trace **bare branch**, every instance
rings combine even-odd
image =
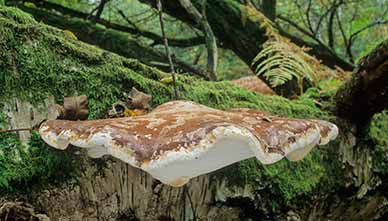
[[[337,10],[335,15],[336,17],[337,23],[341,34],[343,39],[344,43],[346,49],[348,48],[348,40],[346,36],[346,34],[342,25],[341,19],[340,19],[338,14],[338,10]],[[351,51],[346,50],[346,55],[347,53],[348,58],[352,61],[353,61],[353,56]]]
[[[216,39],[211,27],[204,16],[199,12],[191,2],[190,0],[179,0],[179,1],[181,5],[186,11],[186,12],[192,16],[195,21],[200,25],[203,32],[205,36],[208,53],[207,71],[209,72],[209,78],[212,80],[216,80],[216,73],[218,56]]]
[[[94,20],[99,19],[101,15],[106,4],[107,3],[111,0],[101,0],[98,6],[91,11],[90,13],[90,17],[94,18],[92,19]],[[96,13],[96,14],[94,17],[93,14],[95,11]]]
[[[278,17],[279,19],[284,21],[285,22],[286,22],[291,25],[291,26],[295,28],[302,33],[308,36],[314,40],[319,40],[308,30],[307,30],[300,26],[296,23],[289,19],[281,15],[277,15],[277,19]]]
[[[276,0],[264,0],[266,1],[262,1],[261,8],[263,12],[270,20],[274,21],[276,17]]]
[[[364,31],[377,25],[381,25],[386,24],[388,23],[388,19],[386,20],[379,20],[371,23],[361,28],[355,32],[351,34],[349,38],[349,42],[353,42],[351,41],[359,34]]]
[[[309,0],[306,12],[306,14],[305,12],[306,16],[308,27],[313,35],[315,35],[314,32],[314,30],[311,22],[310,13],[312,5],[312,0]]]
[[[329,18],[327,27],[328,41],[328,45],[333,51],[334,49],[334,30],[333,30],[335,14],[336,14],[337,8],[340,4],[336,4],[336,0],[333,3],[332,7],[330,9]],[[316,30],[319,30],[319,26],[317,26]]]
[[[366,30],[378,25],[388,24],[388,20],[382,20],[384,21],[379,20],[374,22],[373,22],[363,27],[351,34],[349,38],[348,43],[346,50],[351,54],[351,52],[352,46],[357,36],[357,35]],[[351,59],[353,60],[352,57]]]
[[[164,40],[164,44],[166,52],[170,66],[170,68],[173,80],[173,84],[175,96],[176,99],[179,99],[179,97],[176,82],[176,75],[174,66],[169,48],[168,44],[168,40],[167,40],[164,28],[163,18],[162,5],[161,0],[158,0],[157,3],[157,7],[159,14],[159,18],[161,29],[162,35]]]

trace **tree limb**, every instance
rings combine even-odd
[[[34,3],[37,7],[46,9],[50,10],[54,10],[64,15],[70,15],[70,16],[87,20],[91,19],[100,24],[105,26],[105,27],[109,28],[128,33],[134,35],[140,35],[144,37],[149,38],[155,41],[154,45],[162,44],[163,40],[163,37],[159,35],[149,31],[142,30],[132,27],[130,27],[111,22],[102,18],[92,17],[91,18],[89,14],[74,10],[55,3],[46,1],[38,0],[23,0],[26,2],[30,2]],[[206,43],[205,40],[200,37],[193,37],[195,38],[183,39],[169,39],[170,46],[181,47],[188,47]],[[14,2],[19,2],[18,0]]]
[[[272,21],[274,21],[276,17],[276,0],[264,0],[266,1],[262,1],[261,8],[263,12],[266,16],[267,17]]]
[[[205,16],[201,15],[201,14],[195,7],[191,2],[190,0],[179,0],[179,1],[181,5],[187,12],[189,14],[193,17],[196,22],[200,25],[203,32],[205,36],[206,41],[206,45],[208,53],[207,60],[207,70],[209,74],[209,78],[212,80],[216,80],[216,73],[218,58],[217,45],[215,36]]]
[[[309,37],[318,44],[311,43],[304,40],[303,39],[289,33],[282,29],[279,25],[277,27],[282,35],[290,39],[292,42],[301,47],[306,46],[312,49],[308,53],[312,55],[323,61],[325,65],[334,68],[337,66],[343,69],[348,71],[353,70],[354,66],[350,63],[340,57],[329,48],[326,45],[307,30],[285,17],[278,15],[277,17],[282,20],[288,23],[302,33]]]
[[[349,38],[348,39],[348,43],[346,49],[346,50],[348,53],[348,55],[352,55],[352,47],[355,40],[358,34],[359,34],[364,31],[377,25],[386,24],[388,23],[388,20],[381,21],[379,20],[374,22],[373,22],[363,27],[351,34]],[[351,60],[353,60],[353,56],[351,56]]]
[[[334,30],[333,30],[335,14],[336,14],[337,8],[336,0],[335,0],[330,10],[328,23],[327,27],[328,43],[328,47],[334,50]],[[317,26],[316,30],[319,30],[319,26]]]
[[[37,8],[27,7],[22,4],[16,4],[17,7],[33,15],[36,19],[59,28],[69,30],[75,34],[77,38],[87,43],[97,45],[103,49],[111,51],[128,58],[135,58],[148,65],[160,68],[161,70],[168,71],[169,67],[164,65],[167,61],[167,57],[162,53],[155,49],[146,45],[142,44],[137,40],[127,35],[121,35],[116,31],[97,27],[96,25],[89,22],[76,19],[67,18],[56,13],[54,13]],[[177,58],[173,58],[174,62],[179,69],[185,72],[194,74],[203,78],[208,79],[204,72]],[[114,38],[115,39],[114,43],[110,40]],[[62,10],[66,10],[65,6]]]
[[[348,45],[348,40],[345,33],[341,20],[339,17],[338,12],[338,10],[337,10],[335,15],[336,17],[337,23],[340,30],[341,35],[343,39],[344,43],[346,49],[349,47],[347,47]],[[347,55],[351,62],[352,60],[353,62],[353,56],[351,51],[346,50],[346,54],[347,54]]]
[[[107,3],[111,0],[101,0],[99,5],[90,13],[91,15],[95,12],[93,11],[97,11],[95,16],[93,17],[94,21],[95,19],[99,19],[101,15],[106,4]]]
[[[352,78],[343,85],[337,93],[335,97],[336,103],[336,111],[338,115],[351,121],[359,125],[363,125],[368,122],[372,116],[388,107],[388,39],[382,43],[368,55],[361,59],[358,66],[353,73]]]
[[[167,38],[169,45],[177,47],[190,47],[198,45],[205,44],[205,39],[201,36],[196,36],[198,37],[194,37],[185,39],[175,39]],[[137,25],[133,22],[126,16],[122,10],[118,10],[119,15],[130,25],[140,33],[139,35],[146,37],[147,35],[150,39],[154,40],[152,44],[149,46],[154,46],[164,44],[164,38],[161,36],[152,35],[144,31],[137,27]]]
[[[157,6],[159,15],[159,19],[161,28],[162,35],[164,40],[164,43],[166,54],[167,55],[170,66],[170,71],[172,75],[173,81],[173,85],[174,89],[175,99],[179,99],[177,87],[176,82],[176,75],[174,66],[169,48],[168,44],[168,40],[167,40],[164,28],[163,15],[162,8],[162,4],[160,0],[157,1]]]

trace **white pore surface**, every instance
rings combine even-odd
[[[231,137],[226,137],[222,138],[205,150],[186,153],[195,157],[186,158],[180,154],[176,153],[170,153],[165,157],[172,157],[172,155],[177,155],[176,157],[181,158],[159,167],[151,168],[146,166],[144,169],[154,177],[167,184],[173,183],[181,178],[191,178],[214,171],[239,161],[249,158],[254,157],[254,155],[245,137],[239,136],[235,136]]]
[[[257,156],[260,161],[265,160],[261,163],[273,163],[284,157],[280,154],[274,153],[269,154],[263,152],[260,142],[249,131],[232,126],[227,127],[220,127],[215,129],[202,140],[199,145],[193,147],[191,151],[186,150],[182,148],[180,151],[169,151],[165,153],[156,160],[153,160],[149,163],[141,166],[142,169],[148,172],[154,177],[167,184],[171,184],[183,179],[187,181],[191,178],[214,171],[236,162]],[[182,186],[185,182],[180,184]]]

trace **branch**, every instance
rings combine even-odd
[[[345,33],[344,29],[342,25],[341,19],[339,18],[338,11],[336,11],[336,14],[335,14],[338,26],[340,30],[340,32],[342,36],[345,46],[345,48],[348,48],[348,40]],[[351,51],[346,50],[346,53],[350,60],[353,61],[353,56]]]
[[[34,3],[37,7],[46,9],[50,10],[54,10],[64,15],[70,15],[70,16],[87,20],[92,19],[97,23],[103,25],[108,28],[128,33],[134,35],[139,35],[153,40],[158,43],[152,45],[162,44],[163,40],[163,37],[159,35],[149,31],[142,30],[132,27],[130,27],[111,22],[102,18],[92,17],[88,14],[71,9],[58,4],[50,2],[37,0],[23,0],[26,2],[30,2]],[[195,38],[183,39],[169,39],[170,46],[179,47],[189,47],[197,45],[204,44],[205,42],[203,38],[199,37],[193,37]]]
[[[388,23],[388,20],[383,20],[385,21],[376,21],[369,24],[363,27],[355,32],[351,34],[348,40],[348,44],[346,49],[348,53],[349,54],[351,55],[352,54],[351,50],[354,42],[358,34],[359,34],[364,31],[377,25],[386,24]],[[353,60],[353,57],[350,58]]]
[[[336,103],[336,111],[338,116],[348,119],[358,125],[365,125],[374,114],[388,108],[388,41],[387,39],[368,55],[361,59],[350,80],[345,83],[338,91],[335,97]]]
[[[374,22],[373,22],[360,29],[353,33],[351,35],[349,38],[349,42],[353,42],[351,41],[359,34],[364,31],[377,25],[387,24],[388,22],[388,20],[382,20],[384,21],[379,20]]]
[[[290,39],[292,42],[301,47],[305,46],[303,47],[311,48],[311,50],[307,51],[307,53],[318,58],[318,59],[322,59],[324,61],[323,63],[329,67],[334,68],[339,67],[344,70],[349,71],[353,70],[354,66],[350,63],[340,57],[327,47],[327,46],[319,44],[313,44],[315,43],[308,42],[303,39],[293,35],[281,29],[279,29],[281,35],[286,37]]]
[[[180,3],[182,7],[186,10],[188,14],[193,17],[196,22],[200,25],[203,32],[205,36],[206,41],[206,45],[208,53],[207,60],[208,60],[207,65],[207,70],[209,73],[209,78],[212,80],[216,80],[216,73],[218,56],[216,39],[211,27],[205,17],[200,14],[200,13],[191,2],[190,0],[179,0]]]
[[[166,52],[170,66],[170,70],[172,75],[175,98],[175,99],[179,99],[178,92],[176,84],[176,75],[174,65],[172,61],[171,55],[168,44],[168,40],[167,40],[164,28],[163,18],[162,5],[161,0],[157,0],[157,6],[159,15],[159,19],[161,28],[162,35],[164,40],[164,44]]]
[[[330,8],[325,11],[325,12],[320,18],[316,26],[314,33],[315,36],[318,32],[325,17],[330,13],[332,17],[333,11],[337,11],[335,10],[344,3],[342,0],[340,0],[337,4],[336,1],[334,1]]]
[[[74,16],[63,17],[65,16],[59,14],[71,15],[67,13],[56,13],[51,10],[46,10],[35,7],[28,7],[23,4],[16,4],[19,2],[13,2],[13,5],[18,7],[24,11],[33,15],[36,19],[44,22],[47,24],[63,29],[69,30],[76,34],[79,40],[98,46],[106,50],[111,51],[125,57],[138,59],[143,63],[156,67],[164,71],[169,71],[168,65],[160,65],[164,62],[167,62],[167,58],[165,54],[147,45],[141,44],[134,38],[123,35],[117,35],[117,30],[108,30],[104,28],[99,28],[93,23],[86,21],[79,20],[68,18]],[[201,77],[201,78],[208,79],[208,77],[205,73],[206,71],[197,68],[177,58],[173,58],[174,63],[184,72],[194,74]],[[112,38],[115,38],[115,43],[110,42]],[[62,6],[61,10],[67,10],[67,8]],[[78,11],[70,11],[76,13]]]
[[[323,60],[325,65],[334,68],[338,66],[344,70],[353,70],[353,65],[340,57],[317,38],[311,33],[307,30],[287,18],[282,16],[281,14],[276,17],[286,22],[299,31],[303,34],[309,37],[318,44],[313,44],[291,34],[282,29],[278,24],[277,27],[280,32],[280,34],[290,39],[292,42],[301,47],[306,46],[313,49],[307,52],[318,58]]]
[[[211,26],[214,33],[217,37],[220,45],[224,48],[230,49],[248,65],[251,65],[252,61],[260,51],[264,42],[268,39],[265,31],[266,29],[260,26],[260,19],[247,19],[246,23],[242,22],[241,15],[241,11],[235,10],[235,6],[239,4],[238,1],[207,1],[206,13],[207,19]],[[318,58],[323,64],[334,68],[337,66],[345,70],[353,70],[353,65],[341,58],[338,60],[336,55],[331,52],[325,51],[327,49],[321,50],[322,47],[314,43],[302,44],[306,41],[298,41],[301,38],[294,38],[290,40],[300,46],[307,45],[307,46],[311,45],[317,49],[308,51],[308,53]],[[173,1],[163,0],[164,11],[170,15],[190,25],[195,25],[196,23],[192,17],[181,6],[178,1]],[[155,0],[139,0],[139,1],[149,5],[155,7]],[[197,4],[200,0],[191,1],[198,8]],[[288,34],[284,36],[289,37],[289,32]],[[268,83],[266,79],[261,79],[263,80]],[[254,9],[253,5],[250,9]],[[334,62],[339,60],[339,63]],[[297,43],[293,41],[296,39]]]
[[[312,0],[309,0],[307,9],[306,14],[307,23],[310,30],[313,34],[313,35],[315,34],[314,31],[311,21],[310,14],[310,12],[312,4]]]
[[[3,133],[17,132],[24,131],[31,131],[34,129],[32,128],[18,128],[14,129],[2,130],[0,130],[0,134]]]
[[[111,0],[101,0],[100,3],[90,14],[93,14],[95,10],[96,12],[97,10],[96,16],[95,14],[94,19],[96,19],[100,18],[101,15],[106,4],[107,3]]]
[[[313,33],[309,32],[309,30],[307,30],[300,26],[298,24],[291,20],[281,15],[277,15],[277,18],[286,22],[299,31],[304,34],[308,36],[314,40],[318,42],[320,42],[320,40],[315,37]]]
[[[334,1],[334,5],[331,8],[328,23],[327,27],[328,33],[327,31],[328,37],[328,45],[333,51],[334,49],[334,30],[333,32],[334,21],[335,15],[337,10],[336,1]],[[319,26],[317,26],[316,30],[319,30]]]
[[[167,38],[169,43],[169,45],[177,47],[190,47],[203,44],[206,42],[202,36],[196,36],[198,37],[194,37],[185,39],[173,39]],[[144,34],[144,31],[143,31],[137,27],[137,25],[133,22],[125,15],[123,11],[119,10],[118,11],[119,15],[130,25],[135,29],[143,36],[148,35],[148,33]],[[162,37],[155,37],[153,36],[148,38],[154,40],[152,44],[149,46],[154,46],[164,44],[164,38]]]
[[[267,17],[272,21],[274,21],[276,17],[276,0],[264,0],[266,1],[262,1],[261,8],[266,17]]]

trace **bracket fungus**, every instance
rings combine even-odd
[[[324,145],[337,136],[338,130],[334,124],[321,120],[292,119],[273,116],[261,111],[245,108],[233,109],[224,111],[214,109],[188,101],[173,101],[161,105],[148,114],[134,117],[84,121],[49,120],[42,124],[39,131],[41,136],[45,142],[57,149],[66,149],[69,144],[88,149],[89,156],[96,158],[106,155],[110,155],[145,171],[157,179],[166,184],[177,187],[185,184],[192,178],[221,168],[231,164],[248,158],[255,157],[263,164],[272,164],[285,157],[289,160],[296,161],[301,159],[316,145]]]

